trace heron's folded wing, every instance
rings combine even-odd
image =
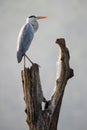
[[[25,53],[28,49],[34,36],[34,30],[31,24],[28,23],[22,27],[19,33],[18,40],[18,41],[17,45],[18,43],[17,47],[17,51],[22,51],[23,54],[25,54]]]

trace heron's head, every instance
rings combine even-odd
[[[30,19],[36,19],[37,20],[47,18],[47,16],[35,16],[33,15],[28,18]]]
[[[47,16],[37,16],[31,15],[33,16],[29,16],[27,20],[28,20],[28,21],[33,27],[35,31],[36,32],[38,28],[38,24],[37,20],[47,18]]]

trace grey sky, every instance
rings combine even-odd
[[[71,54],[71,58],[70,62],[71,66],[74,70],[75,75],[73,79],[70,79],[67,85],[65,93],[63,100],[61,111],[59,125],[59,130],[87,130],[87,112],[86,114],[87,109],[87,105],[86,101],[87,95],[87,90],[86,86],[87,82],[86,78],[87,64],[86,55],[87,57],[87,43],[86,45],[87,39],[87,0],[54,0],[50,1],[44,0],[15,0],[0,0],[0,46],[1,44],[0,51],[0,130],[26,130],[28,129],[27,125],[25,121],[26,120],[26,116],[24,112],[25,104],[23,100],[23,96],[21,80],[21,71],[23,68],[23,61],[18,65],[16,58],[16,45],[18,33],[21,27],[25,23],[26,17],[32,15],[32,14],[37,15],[47,15],[49,19],[39,20],[39,29],[35,36],[35,37],[29,50],[27,53],[31,59],[41,65],[40,72],[41,76],[41,80],[44,93],[45,97],[49,99],[52,93],[55,83],[57,67],[57,60],[59,51],[58,47],[55,43],[56,38],[64,37]],[[27,66],[31,66],[29,62],[27,62]]]

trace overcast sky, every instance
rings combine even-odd
[[[47,15],[49,19],[39,20],[39,29],[35,36],[30,48],[27,54],[33,61],[37,63],[41,66],[40,71],[41,81],[44,94],[47,99],[50,99],[55,85],[55,81],[57,73],[57,61],[59,54],[59,47],[55,44],[56,38],[64,37],[66,41],[67,47],[69,48],[71,57],[70,62],[71,67],[74,69],[75,76],[68,81],[65,92],[64,96],[60,115],[59,126],[59,130],[87,130],[87,87],[86,89],[87,82],[86,78],[87,68],[87,14],[87,0],[48,0],[0,0],[0,58],[0,130],[29,130],[25,121],[26,117],[24,110],[25,108],[25,104],[23,99],[23,95],[21,79],[21,71],[23,68],[23,61],[19,65],[17,62],[16,55],[16,51],[17,39],[18,33],[21,27],[25,22],[27,16],[33,15]],[[27,67],[31,65],[27,62]]]

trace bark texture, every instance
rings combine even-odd
[[[68,48],[66,47],[65,40],[63,38],[57,39],[56,42],[60,47],[60,53],[61,71],[59,76],[56,80],[56,83],[55,90],[50,100],[48,102],[43,95],[43,93],[40,80],[39,67],[37,64],[34,64],[30,67],[32,68],[25,68],[21,73],[22,77],[23,89],[24,95],[24,99],[26,106],[25,111],[27,115],[27,119],[26,120],[28,124],[29,128],[29,130],[57,130],[57,126],[59,117],[60,110],[63,97],[65,88],[66,85],[68,80],[73,77],[73,69],[70,68],[69,61],[70,57]],[[42,108],[42,102],[46,103],[45,104],[44,111]]]

